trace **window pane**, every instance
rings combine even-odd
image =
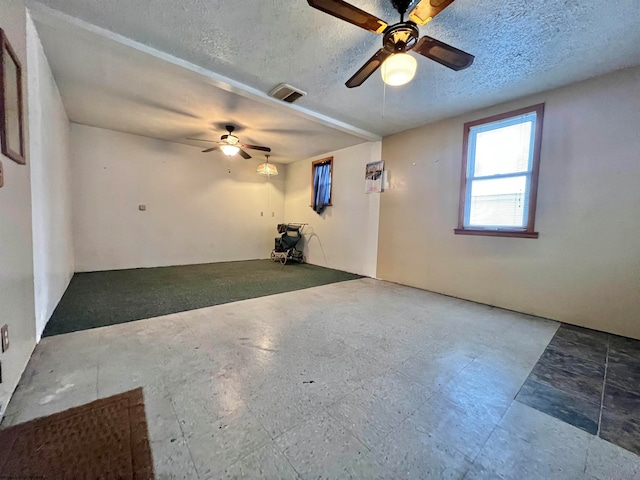
[[[530,170],[530,144],[533,121],[528,120],[523,123],[493,129],[486,131],[487,125],[479,127],[475,137],[475,152],[470,153],[475,156],[473,177],[522,172]],[[473,127],[470,134],[474,134]]]
[[[468,226],[526,227],[527,221],[526,216],[528,199],[526,190],[527,182],[527,175],[521,176],[487,180],[472,180],[469,204]]]

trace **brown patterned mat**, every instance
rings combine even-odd
[[[149,443],[142,387],[111,397],[102,399],[52,415],[0,430],[0,477],[31,478],[87,478],[154,479],[152,456]]]

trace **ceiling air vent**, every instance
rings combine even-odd
[[[287,84],[283,83],[275,87],[269,94],[270,96],[288,103],[293,103],[302,97],[306,95],[306,93]]]

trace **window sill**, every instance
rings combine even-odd
[[[486,236],[503,237],[528,238],[538,239],[539,233],[537,232],[514,231],[508,230],[496,230],[474,229],[466,229],[456,228],[453,233],[460,235]]]

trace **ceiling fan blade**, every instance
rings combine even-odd
[[[202,139],[186,137],[185,139],[189,140],[193,140],[207,142],[218,143],[218,141],[215,141],[206,139]]]
[[[413,51],[456,71],[464,69],[470,66],[473,62],[475,57],[472,55],[442,42],[427,36],[423,36],[413,49]]]
[[[268,147],[251,145],[245,144],[241,144],[241,147],[247,149],[251,149],[263,151],[267,152],[271,152],[271,149]]]
[[[207,153],[217,150],[219,150],[219,146],[215,146],[217,147],[213,147],[202,151],[202,153]]]
[[[387,27],[387,23],[371,14],[360,9],[341,0],[307,0],[309,5],[314,8],[352,24],[360,27],[374,33],[379,34],[383,32]]]
[[[410,20],[420,25],[424,25],[434,18],[439,13],[452,3],[455,0],[421,0],[409,14]]]
[[[372,74],[373,74],[392,53],[384,49],[380,49],[346,82],[347,88],[352,88],[360,86]]]
[[[253,158],[248,153],[241,149],[240,148],[238,153],[245,159],[248,159]]]

